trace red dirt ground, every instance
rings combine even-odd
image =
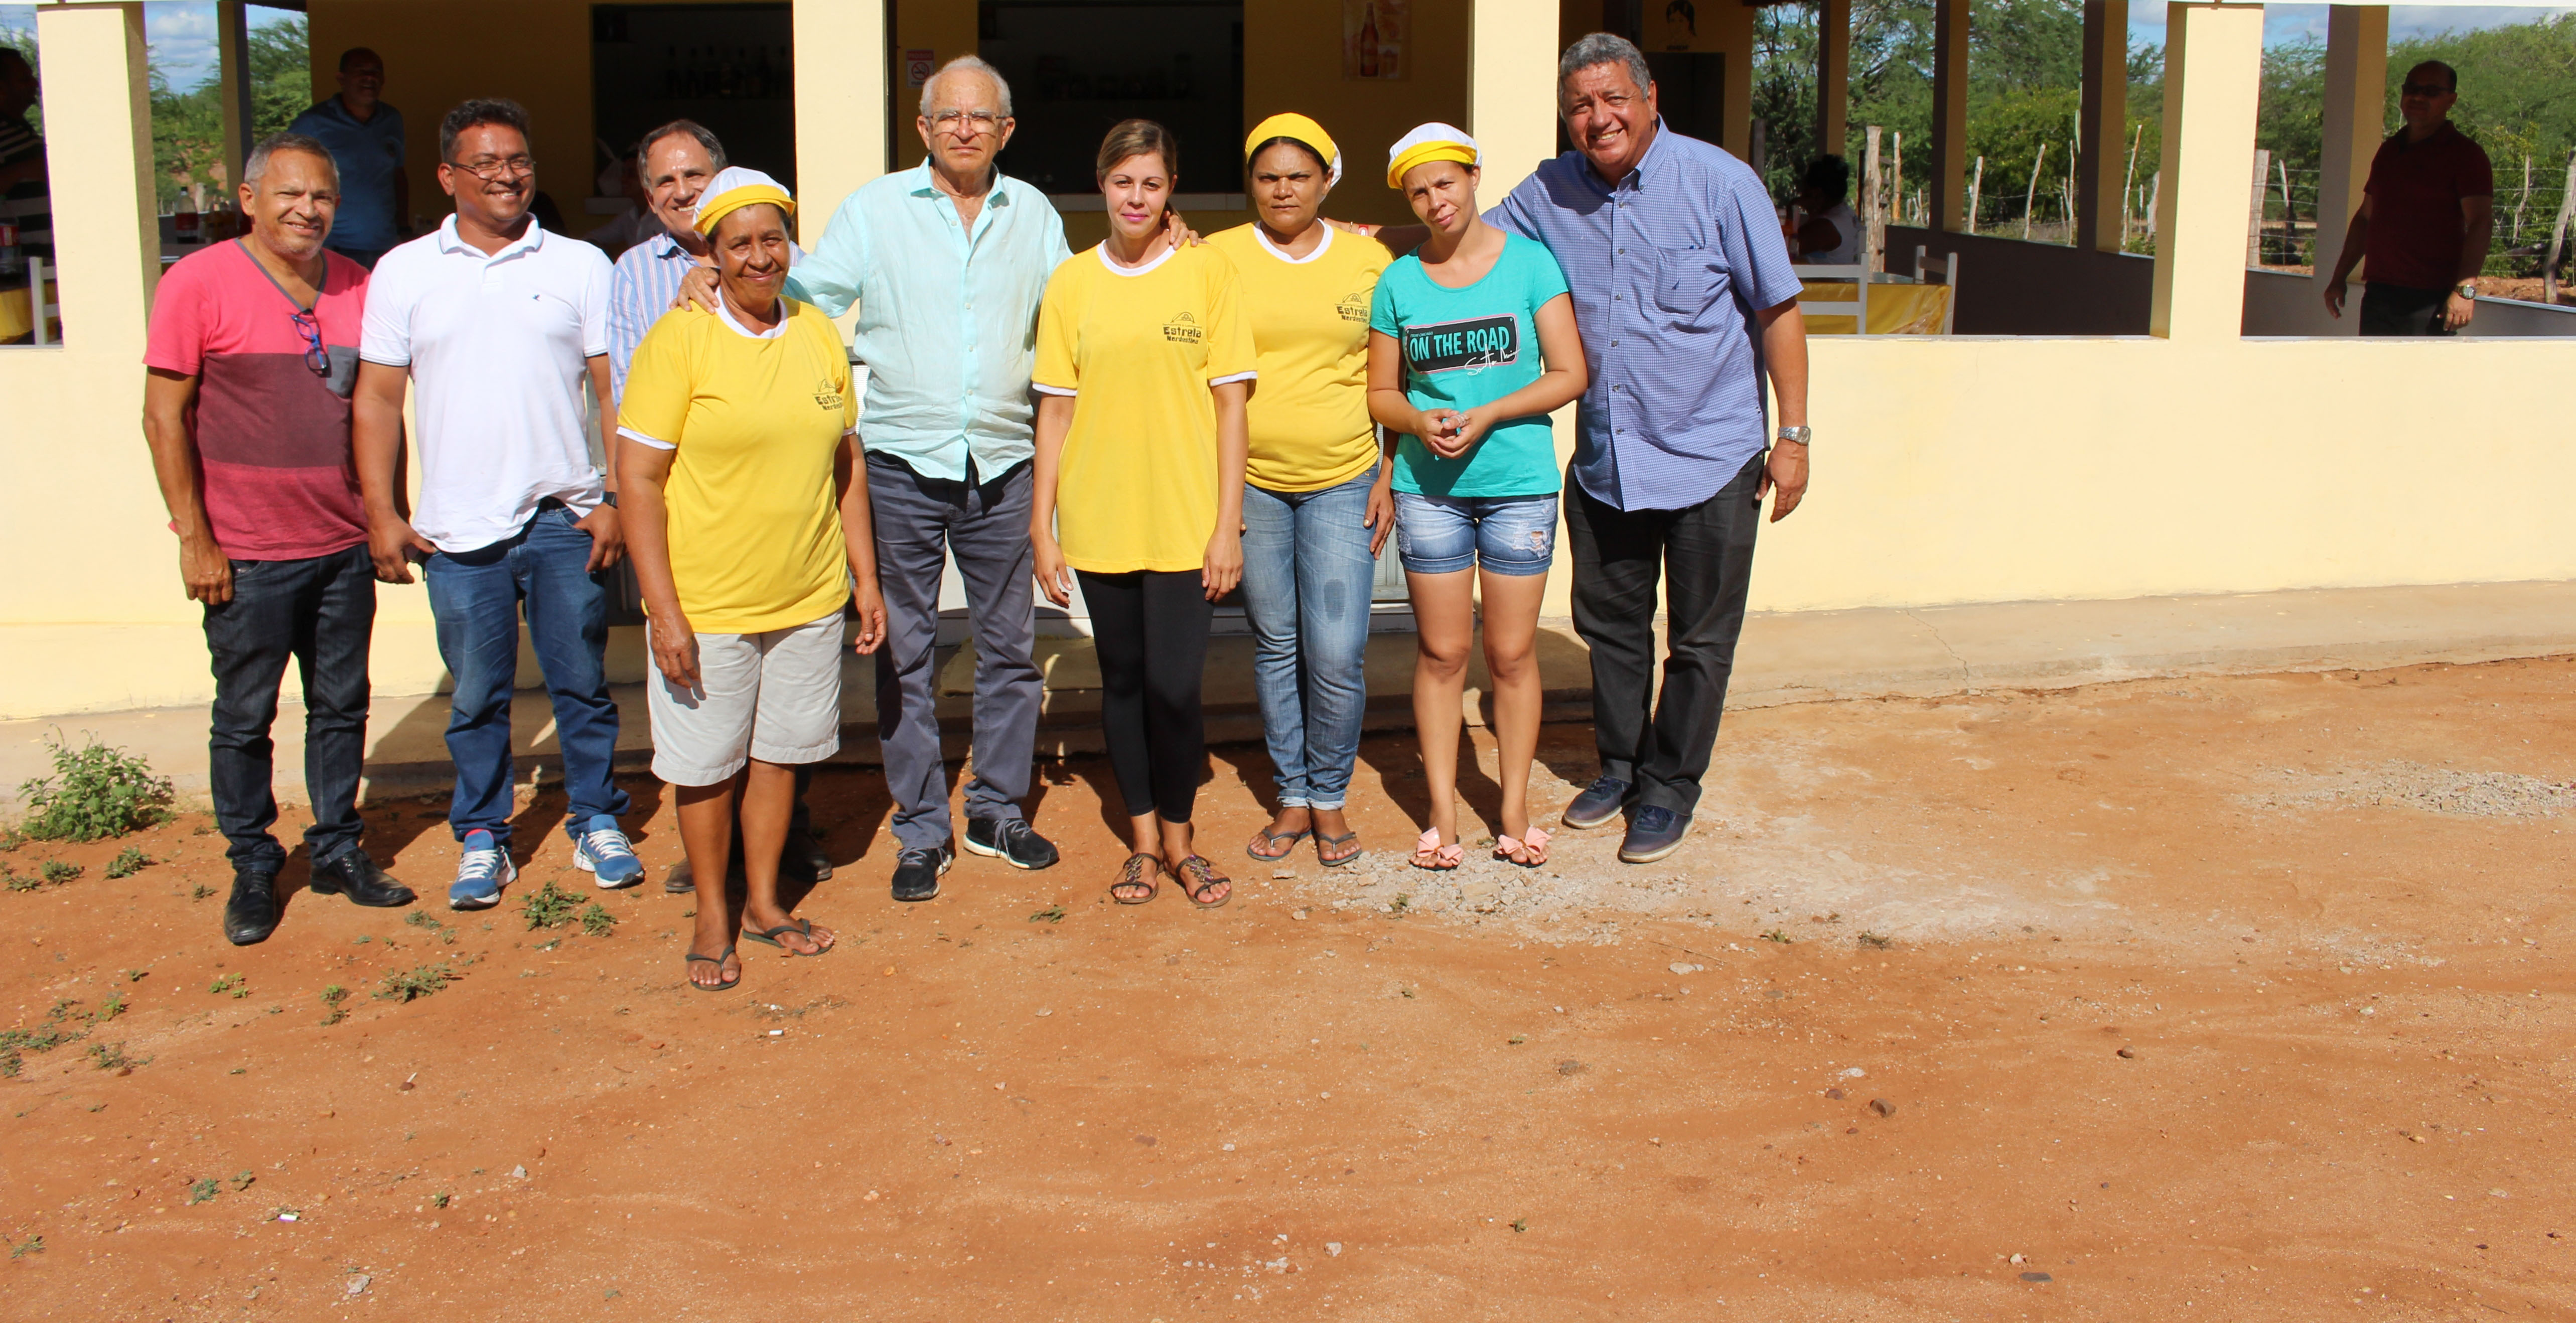
[[[1218,749],[1200,818],[1243,893],[1224,911],[1099,903],[1118,854],[1088,760],[1050,768],[1036,820],[1069,854],[1045,875],[966,858],[934,904],[890,903],[882,781],[862,769],[827,772],[815,796],[841,871],[802,904],[844,939],[820,960],[749,950],[740,992],[700,996],[681,979],[682,898],[647,889],[605,897],[613,934],[525,930],[519,900],[550,877],[585,894],[546,794],[519,820],[528,876],[499,912],[371,911],[299,894],[270,943],[236,951],[220,941],[221,839],[196,815],[134,839],[162,861],[123,881],[102,876],[119,843],[0,854],[19,875],[56,856],[87,868],[79,880],[0,896],[9,943],[0,1026],[88,1028],[0,1083],[0,1312],[17,1319],[696,1319],[793,1312],[820,1318],[2264,1319],[2570,1316],[2570,985],[2564,971],[2576,662],[2556,661],[1779,707],[1730,716],[1692,844],[1663,866],[1623,868],[1608,834],[1567,835],[1539,874],[1483,862],[1439,880],[1397,866],[1422,807],[1409,741],[1371,740],[1353,800],[1372,871],[1330,879],[1305,852],[1287,878],[1240,855],[1259,817],[1259,750]],[[433,899],[454,856],[435,803],[372,807],[369,845]],[[1591,770],[1586,729],[1550,728],[1541,801],[1558,805]],[[657,866],[678,857],[667,798],[637,780],[640,849]],[[375,998],[387,974],[444,961],[462,976],[412,1002]],[[343,1022],[323,1024],[329,984],[350,989]]]

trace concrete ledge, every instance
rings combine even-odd
[[[1747,620],[1730,694],[1730,709],[1867,697],[1930,696],[1989,688],[2051,688],[2172,674],[2382,668],[2413,664],[2576,654],[2576,582],[2539,582],[1754,615]],[[15,803],[23,781],[51,770],[42,741],[57,728],[76,744],[89,734],[141,754],[192,796],[205,787],[205,710],[192,705],[0,723],[0,803]],[[440,792],[448,785],[444,695],[377,696],[370,726],[368,795],[389,797]],[[1098,673],[1088,639],[1040,639],[1040,663],[1050,683],[1038,743],[1042,758],[1097,751]],[[1205,693],[1212,742],[1256,742],[1261,736],[1248,636],[1212,639]],[[1589,718],[1588,655],[1566,621],[1546,622],[1539,647],[1550,721]],[[1409,728],[1413,635],[1373,634],[1367,656],[1370,730]],[[852,657],[844,672],[841,764],[876,765],[873,664]],[[521,777],[551,778],[561,769],[550,709],[542,692],[522,690],[512,706]],[[975,659],[970,645],[944,661],[938,684],[944,741],[953,760],[965,755]],[[279,794],[302,801],[302,707],[288,700],[276,726]],[[617,757],[621,768],[641,770],[651,758],[642,684],[613,687],[626,719]],[[1465,719],[1482,725],[1487,678],[1479,658],[1469,674]]]

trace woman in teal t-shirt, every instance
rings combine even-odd
[[[1463,861],[1454,805],[1463,682],[1476,625],[1476,583],[1469,571],[1481,567],[1485,654],[1493,679],[1502,804],[1495,856],[1526,867],[1544,863],[1548,837],[1529,823],[1527,791],[1541,713],[1541,684],[1534,653],[1537,621],[1555,540],[1561,479],[1548,414],[1581,396],[1588,376],[1565,278],[1546,247],[1483,223],[1476,200],[1478,152],[1473,140],[1446,124],[1426,124],[1394,145],[1388,175],[1429,233],[1420,248],[1387,268],[1374,291],[1369,356],[1369,406],[1391,449],[1399,547],[1417,622],[1418,651],[1413,697],[1432,818],[1411,860],[1416,867],[1451,870]]]

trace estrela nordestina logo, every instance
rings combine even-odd
[[[1176,314],[1162,325],[1162,331],[1167,341],[1175,343],[1198,344],[1203,341],[1203,330],[1192,313],[1183,311]]]
[[[1355,323],[1365,323],[1370,320],[1372,296],[1369,292],[1355,291],[1344,296],[1337,304],[1337,313],[1342,320]]]
[[[1518,323],[1514,317],[1500,316],[1410,327],[1404,333],[1405,358],[1413,371],[1426,374],[1507,365],[1518,361]]]
[[[828,379],[818,383],[813,398],[820,408],[827,410],[839,410],[844,407],[845,399],[840,389]]]

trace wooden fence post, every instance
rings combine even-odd
[[[1976,156],[1968,193],[1968,203],[1964,229],[1971,234],[1975,234],[1982,178],[1983,156]]]
[[[2029,240],[2031,231],[2031,212],[2035,196],[2036,183],[2043,168],[2049,143],[2043,140],[2036,153],[2032,172],[2027,182],[2024,214],[2021,237],[2025,241]]]
[[[2268,190],[2271,152],[2259,148],[2254,155],[2249,211],[2246,266],[2257,267],[2262,265],[2261,242],[2265,196]]]
[[[1875,125],[1865,127],[1865,152],[1862,226],[1864,230],[1862,260],[1865,280],[1868,272],[1877,269],[1884,245],[1880,151],[1882,127]]]

